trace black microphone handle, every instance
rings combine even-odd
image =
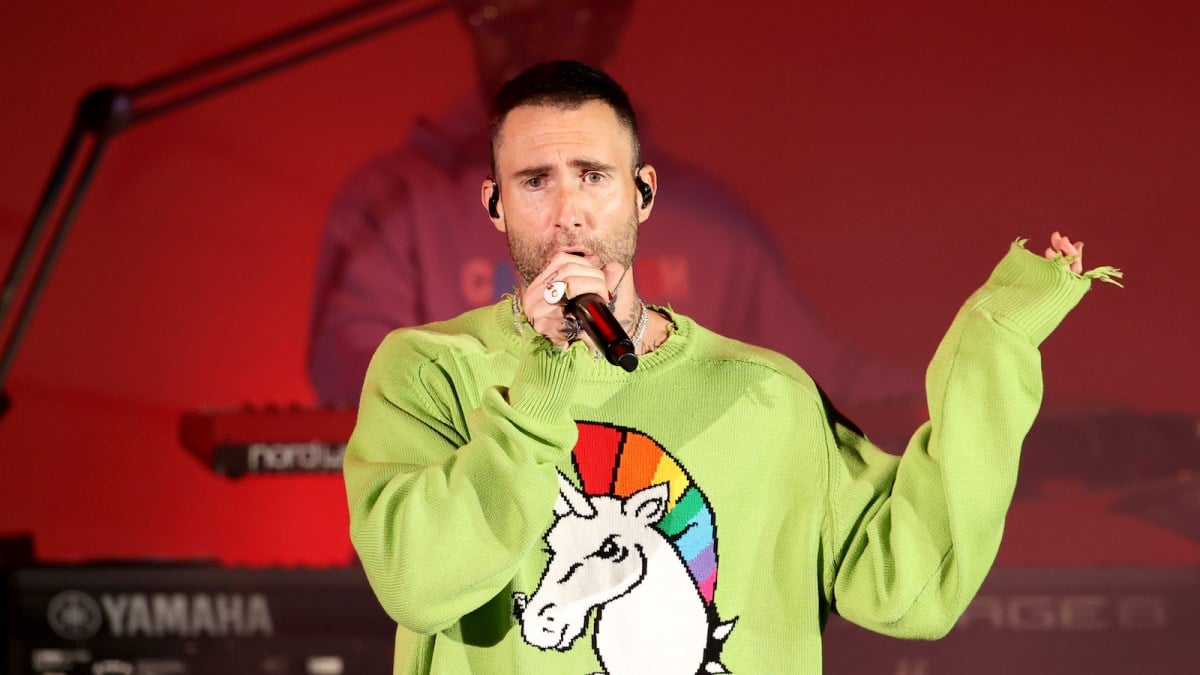
[[[564,305],[564,313],[576,317],[598,348],[602,349],[607,360],[612,364],[631,372],[637,368],[638,360],[635,347],[625,331],[599,295],[592,293],[585,293],[569,299]]]

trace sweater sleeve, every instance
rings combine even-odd
[[[833,609],[847,619],[872,630],[899,637],[935,638],[949,631],[980,587],[997,553],[1007,510],[1014,490],[1021,445],[1041,405],[1042,379],[1038,346],[1088,291],[1092,277],[1108,281],[1121,273],[1106,267],[1080,276],[1067,270],[1062,260],[1049,260],[1025,250],[1018,240],[985,283],[960,309],[928,368],[926,382],[930,420],[915,432],[901,458],[874,447],[850,424],[833,413],[827,438],[829,451],[828,500],[825,527],[825,594]]]
[[[558,488],[554,465],[574,446],[577,432],[567,410],[577,380],[570,355],[555,349],[545,339],[528,338],[511,386],[486,389],[476,410],[460,410],[451,373],[454,360],[414,358],[403,332],[391,334],[370,363],[356,427],[345,455],[344,470],[350,515],[351,538],[371,584],[383,607],[398,623],[418,633],[431,634],[444,629],[498,595],[513,578],[518,567],[549,525]]]

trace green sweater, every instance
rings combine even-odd
[[[1106,268],[1081,276],[1023,249],[1019,240],[984,285],[960,310],[929,366],[926,382],[931,420],[916,431],[901,458],[882,452],[837,413],[802,369],[778,354],[723,338],[672,312],[671,336],[631,374],[592,356],[581,342],[560,351],[525,325],[519,334],[508,301],[440,323],[395,331],[380,346],[371,364],[344,466],[353,541],[376,595],[395,622],[420,635],[410,664],[396,664],[397,673],[450,673],[819,673],[821,669],[821,631],[831,610],[866,628],[896,636],[931,639],[947,633],[976,592],[995,558],[1016,478],[1020,446],[1041,402],[1039,344],[1088,290],[1091,279],[1120,274]]]

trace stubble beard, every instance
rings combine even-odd
[[[569,230],[556,230],[555,235],[544,241],[533,241],[515,237],[512,228],[506,226],[506,237],[513,262],[519,276],[527,288],[545,269],[557,250],[569,247],[582,247],[594,253],[598,265],[603,266],[611,262],[619,262],[627,272],[632,265],[636,248],[638,214],[635,207],[625,224],[613,231],[612,235],[606,238],[597,236],[571,235]]]

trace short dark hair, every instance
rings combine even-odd
[[[632,134],[635,164],[640,161],[640,147],[636,116],[624,89],[604,71],[580,62],[560,60],[532,66],[504,84],[494,97],[491,114],[490,146],[492,172],[496,175],[496,150],[502,126],[509,113],[516,108],[524,105],[549,106],[572,110],[590,101],[598,100],[606,103],[614,110],[620,124]]]

